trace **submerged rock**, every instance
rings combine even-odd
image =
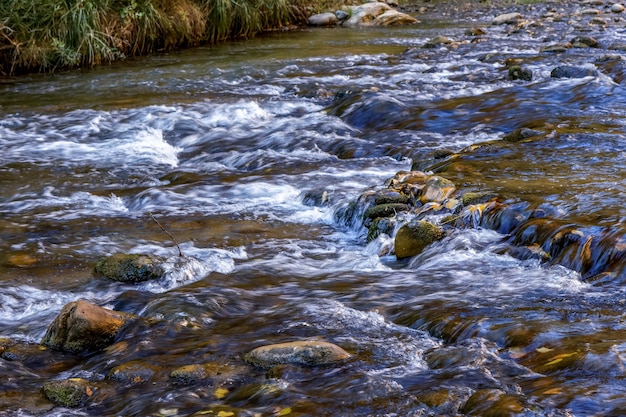
[[[596,69],[583,67],[567,66],[558,66],[552,70],[550,74],[552,78],[583,78],[589,76],[597,76],[598,72]]]
[[[107,309],[83,300],[79,300],[65,305],[59,314],[49,326],[41,342],[45,346],[64,351],[75,353],[85,353],[100,350],[113,343],[121,330],[131,322],[135,320],[135,316],[130,314]]]
[[[140,360],[134,360],[114,367],[107,375],[108,379],[130,385],[135,385],[147,382],[151,380],[156,372],[157,368]]]
[[[419,254],[429,245],[441,239],[445,236],[443,229],[435,224],[422,220],[418,220],[407,223],[399,229],[395,237],[395,251],[397,258],[404,258],[414,256]]]
[[[79,378],[71,378],[69,379],[51,381],[44,383],[42,391],[45,397],[52,402],[58,405],[69,408],[75,408],[84,406],[93,394],[95,388],[91,384],[89,381]]]
[[[533,76],[532,70],[523,67],[518,65],[512,65],[508,70],[509,78],[512,80],[516,80],[531,81]]]
[[[163,266],[165,259],[157,256],[145,254],[115,254],[108,257],[100,259],[95,266],[94,272],[97,277],[101,277],[123,282],[131,282],[133,283],[162,278],[165,272]]]
[[[293,363],[310,366],[330,364],[342,361],[352,356],[337,345],[328,342],[318,341],[295,341],[258,347],[250,352],[244,357],[245,361],[255,366],[265,368],[269,368],[275,365]]]
[[[462,410],[463,414],[479,416],[495,416],[502,417],[523,415],[530,411],[522,401],[522,397],[516,394],[510,394],[498,389],[482,389],[475,392],[467,401]]]
[[[203,382],[209,382],[215,384],[221,384],[236,379],[245,374],[245,370],[241,367],[226,363],[212,363],[193,364],[180,367],[171,372],[169,376],[173,381],[179,384],[191,384]]]

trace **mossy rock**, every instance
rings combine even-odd
[[[425,248],[436,241],[441,239],[446,235],[441,227],[429,222],[422,220],[410,222],[400,228],[395,236],[394,245],[397,258],[404,258],[414,256],[422,253]]]
[[[46,398],[55,404],[69,408],[77,408],[85,405],[93,394],[94,388],[89,381],[79,378],[70,378],[72,379],[50,381],[43,384],[43,393]]]
[[[186,365],[178,368],[171,372],[169,376],[175,383],[188,385],[196,383],[207,382],[220,384],[226,382],[231,381],[245,375],[246,369],[242,366],[238,366],[226,363],[226,364],[210,362],[211,363],[194,364]]]
[[[297,341],[258,347],[244,356],[246,362],[258,367],[265,368],[269,368],[275,365],[282,364],[292,363],[311,366],[331,364],[342,361],[352,356],[340,347],[331,343],[320,341]]]
[[[373,220],[377,218],[386,218],[395,216],[399,212],[405,212],[410,210],[410,206],[406,204],[400,203],[390,203],[384,204],[376,205],[367,209],[364,214],[364,219],[368,220]]]
[[[441,203],[453,194],[456,189],[453,182],[445,178],[438,176],[433,176],[428,179],[420,197],[420,202],[424,204],[431,202]]]
[[[156,373],[158,369],[142,360],[135,360],[116,366],[107,374],[107,378],[114,381],[129,385],[135,385],[144,383],[150,381]]]
[[[429,407],[440,407],[450,400],[451,395],[452,395],[450,391],[446,389],[440,389],[442,390],[424,392],[417,395],[417,400],[422,403]]]
[[[531,70],[518,65],[514,65],[508,68],[508,73],[510,80],[515,80],[532,81],[533,74]]]
[[[268,380],[261,382],[257,382],[244,385],[231,393],[228,397],[228,401],[231,402],[245,401],[251,403],[265,403],[273,401],[283,394],[288,385],[285,381],[277,380]]]
[[[498,197],[496,194],[488,192],[468,192],[462,195],[462,203],[464,207],[477,204],[481,204],[486,203]]]
[[[157,256],[145,254],[115,254],[108,257],[100,259],[97,263],[94,270],[95,276],[111,279],[117,281],[135,283],[162,278],[165,272],[162,266],[166,259]]]
[[[377,192],[374,200],[376,205],[389,204],[394,203],[405,204],[409,204],[409,198],[405,195],[395,190],[389,189],[385,189]]]
[[[509,133],[502,137],[502,140],[505,142],[514,143],[522,141],[530,138],[542,136],[543,132],[537,130],[526,128],[521,128],[513,131]]]
[[[392,219],[388,218],[376,218],[372,224],[369,228],[368,233],[366,240],[368,242],[375,240],[380,234],[384,234],[391,235],[395,227],[396,221]]]

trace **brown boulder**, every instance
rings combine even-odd
[[[56,349],[76,353],[86,353],[100,350],[114,342],[120,331],[127,325],[134,320],[135,316],[130,314],[111,310],[101,307],[83,300],[79,300],[65,305],[59,314],[49,326],[42,340],[41,344]]]

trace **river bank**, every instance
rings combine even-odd
[[[149,0],[108,1],[74,0],[60,3],[49,0],[38,0],[34,3],[22,0],[12,0],[0,4],[0,68],[0,77],[32,73],[49,73],[79,68],[92,68],[97,65],[108,64],[140,56],[171,51],[238,38],[245,38],[275,30],[292,30],[306,25],[310,16],[319,12],[328,12],[332,15],[337,9],[352,14],[348,7],[359,3],[327,0],[304,2],[300,0],[248,0],[241,2],[226,0],[181,0],[171,1]],[[423,13],[434,7],[443,11],[491,8],[495,4],[469,1],[412,2],[400,5],[401,10],[415,14]]]

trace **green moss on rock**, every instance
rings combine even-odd
[[[420,220],[408,223],[399,229],[395,237],[394,245],[397,258],[404,258],[414,256],[420,254],[427,246],[444,237],[444,232],[442,228],[430,222]]]
[[[389,203],[387,204],[381,204],[373,206],[366,210],[364,216],[365,219],[373,220],[377,218],[383,218],[395,216],[399,212],[405,212],[410,210],[409,205],[401,203]]]
[[[115,255],[100,259],[95,266],[94,272],[97,277],[101,277],[123,282],[130,282],[134,283],[161,278],[164,274],[163,264],[165,259],[160,257],[144,254],[113,254]]]
[[[44,383],[42,391],[46,398],[55,404],[69,408],[75,408],[84,406],[93,394],[94,389],[87,380],[79,378],[71,378],[71,379],[51,381]]]

